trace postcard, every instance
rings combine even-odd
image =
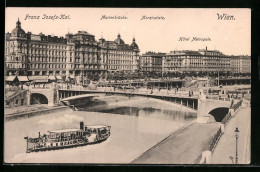
[[[51,163],[68,164],[176,164],[251,164],[251,138],[251,9],[219,8],[101,8],[40,8],[6,7],[5,37],[5,85],[4,160],[5,164],[34,164]]]

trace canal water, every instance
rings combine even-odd
[[[8,122],[5,123],[5,146],[4,148],[5,162],[10,163],[129,163],[153,146],[179,128],[196,118],[196,113],[191,110],[173,103],[155,99],[139,98],[125,98],[118,102],[109,103],[101,108],[89,110],[89,109],[78,111],[67,110],[30,118]],[[25,153],[26,149],[26,142],[23,137],[37,137],[39,132],[47,134],[49,130],[71,128],[79,128],[79,121],[84,121],[86,125],[98,124],[111,125],[111,136],[104,142],[97,144],[74,148],[60,150],[41,152]]]

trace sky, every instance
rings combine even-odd
[[[34,34],[38,34],[41,32],[46,35],[65,36],[68,32],[72,33],[76,33],[80,30],[86,31],[91,34],[95,35],[96,41],[102,37],[107,40],[114,41],[119,33],[126,44],[131,44],[134,36],[142,54],[148,51],[159,52],[163,52],[167,53],[176,50],[196,50],[201,49],[218,50],[227,55],[251,55],[251,13],[250,9],[208,9],[154,8],[19,8],[14,8],[8,7],[6,10],[6,17],[5,32],[10,32],[15,28],[18,17],[21,23],[22,28],[26,32],[30,31]],[[42,19],[44,15],[51,16],[69,15],[69,19]],[[226,14],[234,17],[235,20],[219,20],[218,15]],[[102,15],[111,16],[124,16],[128,19],[101,19]],[[164,20],[153,20],[145,19],[141,20],[142,16],[151,17],[164,17]],[[194,37],[211,39],[209,41],[191,41]],[[33,16],[40,16],[39,19],[26,19],[26,15]],[[179,41],[181,37],[191,38],[189,41]]]

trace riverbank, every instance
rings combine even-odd
[[[28,118],[35,116],[47,114],[56,112],[69,109],[69,107],[65,106],[55,106],[51,107],[46,105],[31,105],[29,106],[24,106],[8,108],[5,108],[5,121],[9,121],[21,119]]]
[[[133,161],[131,162],[134,164],[198,164],[202,152],[209,149],[213,138],[219,129],[219,123],[201,124],[196,123],[192,123],[192,124],[188,126],[183,128],[177,132],[175,132],[169,136],[165,139],[158,143]]]

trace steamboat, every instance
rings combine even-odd
[[[49,134],[45,134],[41,135],[39,131],[39,136],[36,138],[31,138],[25,137],[27,144],[26,153],[42,151],[50,150],[54,150],[68,148],[87,145],[90,144],[100,143],[100,142],[104,141],[110,136],[110,132],[111,126],[101,125],[84,125],[84,122],[80,122],[80,128],[78,129],[64,129],[49,131],[48,130]]]

